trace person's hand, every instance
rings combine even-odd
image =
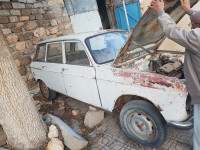
[[[161,0],[152,0],[151,3],[151,5],[149,7],[153,9],[157,12],[158,12],[164,9],[164,4],[163,0],[159,1]]]
[[[183,10],[187,12],[190,8],[190,0],[180,0],[181,4]]]

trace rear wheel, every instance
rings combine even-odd
[[[54,100],[56,97],[56,92],[48,88],[44,82],[40,80],[39,83],[41,93],[44,98],[48,100]]]
[[[126,136],[127,136],[134,141],[145,146],[155,147],[159,147],[165,142],[167,135],[167,125],[165,120],[156,107],[152,104],[146,101],[139,100],[135,100],[128,103],[123,107],[120,113],[120,122],[122,129],[124,132]]]

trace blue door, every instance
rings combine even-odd
[[[131,30],[132,30],[137,23],[141,17],[140,6],[139,8],[139,3],[140,2],[136,1],[133,3],[126,4],[126,7],[128,19]],[[120,29],[124,29],[128,31],[128,29],[125,13],[123,5],[120,6],[114,9],[116,17],[117,24],[117,28]]]

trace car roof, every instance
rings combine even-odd
[[[94,36],[100,34],[112,32],[120,31],[124,31],[126,30],[112,29],[106,29],[108,30],[103,30],[93,31],[89,32],[79,33],[68,35],[58,37],[50,39],[45,40],[38,43],[38,45],[41,44],[52,42],[60,41],[71,40],[80,40],[80,41],[92,36]]]

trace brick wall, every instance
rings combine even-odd
[[[31,73],[29,66],[34,56],[35,48],[37,43],[42,40],[55,37],[73,33],[72,27],[64,4],[63,0],[0,0],[0,26],[10,48],[10,51],[14,59],[17,66],[22,77],[27,83],[28,87],[30,88],[36,84]]]

